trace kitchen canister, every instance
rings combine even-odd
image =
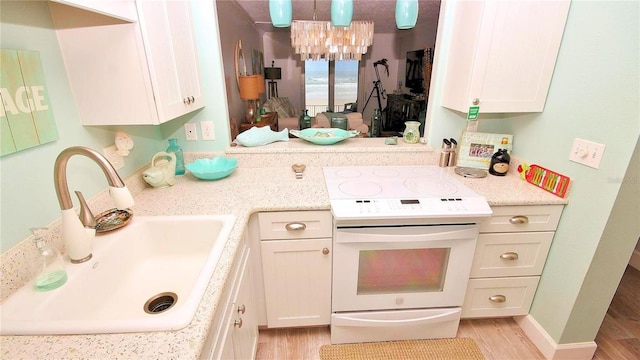
[[[489,169],[489,173],[493,175],[500,176],[505,176],[509,169],[510,156],[506,149],[500,149],[492,156]]]
[[[439,166],[442,167],[448,167],[449,163],[451,144],[450,140],[449,140],[445,138],[443,141],[442,148],[439,161]]]
[[[405,123],[405,129],[403,135],[403,139],[405,143],[414,144],[418,143],[420,138],[419,128],[420,124],[419,122],[415,121],[408,121],[406,122]]]

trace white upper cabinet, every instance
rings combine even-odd
[[[129,6],[132,0],[50,0],[54,2],[67,5],[119,19],[124,21],[133,22],[137,21],[137,14],[134,7]]]
[[[123,8],[138,15],[134,23],[97,13],[52,3],[50,8],[69,80],[83,125],[137,125],[160,124],[203,107],[204,103],[201,91],[197,63],[197,58],[190,13],[190,6],[187,0],[157,1],[145,1],[124,0],[116,2]]]
[[[452,29],[449,53],[446,58],[446,67],[442,106],[466,113],[470,106],[478,105],[480,113],[542,112],[544,107],[556,60],[570,4],[569,0],[557,1],[459,1],[453,6]]]

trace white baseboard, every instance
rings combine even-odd
[[[548,360],[591,360],[597,347],[596,343],[592,341],[590,342],[563,344],[557,344],[550,336],[537,322],[532,316],[528,315],[527,316],[517,317],[514,318],[519,325],[530,340]]]
[[[638,250],[634,250],[630,259],[629,264],[630,265],[635,268],[635,269],[640,270],[640,251]]]

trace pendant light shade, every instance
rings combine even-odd
[[[415,27],[417,21],[418,13],[418,0],[397,0],[396,5],[396,9],[395,13],[397,28],[400,29],[410,29]]]
[[[346,27],[350,26],[352,20],[353,12],[353,0],[331,0],[331,19],[333,27]]]
[[[269,6],[271,22],[274,27],[288,27],[291,25],[292,17],[292,0],[269,0]]]

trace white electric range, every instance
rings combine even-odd
[[[440,222],[455,222],[464,221],[464,218],[475,219],[490,216],[492,212],[485,199],[452,177],[444,167],[432,166],[359,166],[327,167],[323,168],[325,180],[335,221],[354,220],[389,219],[436,219]]]
[[[323,168],[334,220],[333,245],[331,343],[340,343],[443,338],[456,336],[479,231],[479,223],[493,214],[486,200],[448,174],[447,169],[435,166],[347,166]]]

